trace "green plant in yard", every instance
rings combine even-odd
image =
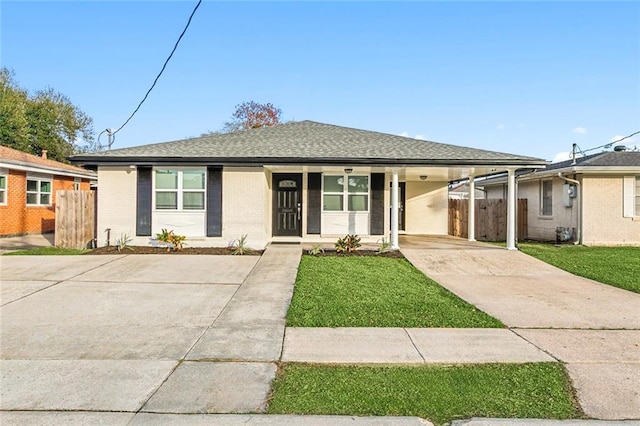
[[[455,295],[428,278],[406,260],[379,256],[315,256],[303,255],[299,265],[293,296],[287,315],[287,325],[299,327],[414,327],[503,328],[503,324]]]
[[[316,256],[322,253],[324,253],[324,250],[320,244],[316,244],[311,247],[311,248],[307,250],[307,254],[311,255]]]
[[[125,249],[127,249],[132,251],[135,250],[131,247],[129,245],[133,239],[125,233],[122,233],[120,237],[121,238],[116,239],[115,244],[116,242],[116,248],[118,252],[120,252]]]
[[[232,249],[232,255],[242,255],[249,254],[253,252],[253,250],[247,246],[247,234],[243,234],[241,237],[233,242],[230,248]]]
[[[383,237],[380,241],[380,245],[378,248],[378,253],[383,254],[381,253],[386,253],[390,251],[391,251],[391,244],[389,240],[387,238]]]
[[[156,234],[156,239],[161,242],[168,243],[167,252],[169,252],[172,246],[176,251],[183,250],[184,241],[186,240],[186,236],[179,235],[175,234],[173,230],[169,231],[165,228],[163,228],[160,233]]]
[[[569,419],[582,417],[583,413],[573,397],[569,377],[560,363],[442,365],[412,366],[315,365],[291,363],[282,365],[274,381],[268,414],[344,415],[355,416],[415,416],[427,419],[439,425],[453,420],[473,417]]]
[[[344,237],[338,239],[334,245],[337,253],[349,253],[356,252],[357,248],[361,247],[361,238],[354,234],[349,234]]]

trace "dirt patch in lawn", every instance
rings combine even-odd
[[[187,255],[232,255],[233,249],[222,247],[186,247],[179,251],[172,250],[168,252],[166,247],[138,246],[130,246],[130,248],[122,249],[119,253],[116,246],[106,246],[97,248],[85,253],[85,255],[126,254],[164,254]],[[255,255],[260,256],[263,252],[263,250],[254,250],[249,253],[245,253],[245,255]]]
[[[398,250],[394,250],[382,253],[381,253],[376,250],[363,249],[350,253],[338,253],[332,249],[326,249],[322,252],[312,256],[325,257],[335,257],[333,256],[342,257],[361,257],[370,256],[392,258],[404,258],[404,255]],[[303,250],[303,254],[311,255],[307,250]]]

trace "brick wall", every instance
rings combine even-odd
[[[583,203],[584,210],[583,217],[583,241],[585,245],[640,245],[640,218],[623,217],[623,176],[596,176],[592,177],[584,176],[583,181],[583,192],[584,196]]]
[[[53,232],[55,228],[55,192],[58,190],[73,189],[74,178],[65,176],[54,176],[53,181],[51,206],[26,205],[26,187],[27,173],[19,170],[8,170],[7,179],[6,205],[0,205],[0,236],[4,236],[37,233]],[[81,184],[81,190],[89,190],[89,180],[83,180]]]

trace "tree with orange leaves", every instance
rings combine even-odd
[[[232,116],[232,119],[224,124],[223,131],[228,132],[273,126],[281,124],[281,118],[282,110],[269,103],[262,104],[254,101],[244,102],[236,106],[236,109]]]

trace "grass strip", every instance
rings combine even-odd
[[[640,269],[640,247],[593,247],[569,245],[556,245],[532,243],[519,243],[521,251],[538,259],[576,275],[587,278],[633,292],[640,293],[640,281],[638,277]]]
[[[418,416],[439,424],[457,419],[475,417],[569,419],[583,416],[575,400],[568,376],[559,363],[501,364],[486,364],[443,366],[327,366],[291,363],[282,365],[275,380],[268,410],[269,414],[288,414],[376,416]]]
[[[12,251],[4,253],[3,255],[8,256],[35,255],[80,255],[91,251],[87,249],[71,249],[52,247],[42,247],[38,248],[28,249]]]
[[[294,293],[287,317],[287,325],[299,327],[445,327],[468,328],[504,328],[504,324],[464,301],[425,276],[405,259],[374,257],[317,257],[305,255],[300,262]]]

